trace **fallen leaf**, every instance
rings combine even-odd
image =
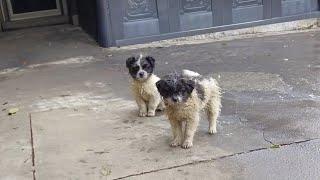
[[[17,113],[19,110],[19,108],[11,108],[10,110],[9,108],[8,115],[12,115]]]
[[[275,149],[276,148],[280,148],[280,145],[276,144],[274,144],[269,148]]]
[[[95,152],[93,153],[101,155],[107,153],[108,153],[110,152],[104,151],[98,151],[100,152]]]
[[[60,95],[60,97],[67,97],[72,95],[69,94],[64,94]]]
[[[78,161],[82,163],[87,163],[87,161],[82,159]]]
[[[112,173],[111,169],[110,169],[106,167],[102,167],[101,171],[99,172],[104,176],[108,176]]]

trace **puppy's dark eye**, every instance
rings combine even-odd
[[[185,90],[183,86],[179,85],[178,84],[176,90],[179,92],[183,92]]]
[[[135,70],[137,70],[135,71],[139,70],[139,66],[135,66],[130,69]]]
[[[149,65],[145,64],[141,67],[144,69],[148,67],[148,66]]]

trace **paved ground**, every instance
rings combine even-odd
[[[320,34],[318,30],[310,32],[205,44],[150,48],[134,50],[111,50],[98,48],[93,41],[79,29],[68,26],[55,26],[4,33],[0,35],[0,143],[0,179],[47,179],[279,179],[315,179],[319,178],[320,158],[320,122]],[[194,148],[187,150],[167,146],[171,136],[169,123],[160,112],[155,118],[137,118],[137,109],[128,89],[129,79],[124,65],[126,57],[140,52],[152,55],[157,59],[157,74],[161,75],[186,68],[205,74],[212,74],[217,77],[224,91],[222,115],[219,119],[218,134],[210,136],[206,133],[207,122],[203,119],[195,137]],[[20,110],[16,115],[8,116],[7,110],[17,106]]]

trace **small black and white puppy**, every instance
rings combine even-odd
[[[139,116],[143,117],[148,116],[155,116],[156,110],[163,110],[164,106],[162,99],[158,91],[155,83],[161,79],[153,73],[155,66],[155,60],[153,57],[149,56],[144,57],[141,53],[138,57],[132,56],[126,60],[126,65],[133,80],[132,82],[131,89],[134,96],[137,104],[139,108]]]
[[[215,79],[211,77],[204,77],[194,71],[184,70],[181,74],[175,73],[167,75],[157,82],[156,85],[162,97],[163,97],[166,108],[166,113],[170,122],[173,134],[173,140],[170,145],[174,147],[181,145],[182,148],[189,148],[193,146],[193,138],[199,122],[201,109],[206,111],[209,123],[209,133],[213,134],[217,132],[216,126],[221,107],[221,96],[220,89]],[[182,123],[185,122],[185,129],[183,129]]]

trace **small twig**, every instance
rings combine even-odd
[[[275,145],[272,141],[268,140],[265,136],[265,132],[263,130],[263,138],[264,140],[272,145]]]

